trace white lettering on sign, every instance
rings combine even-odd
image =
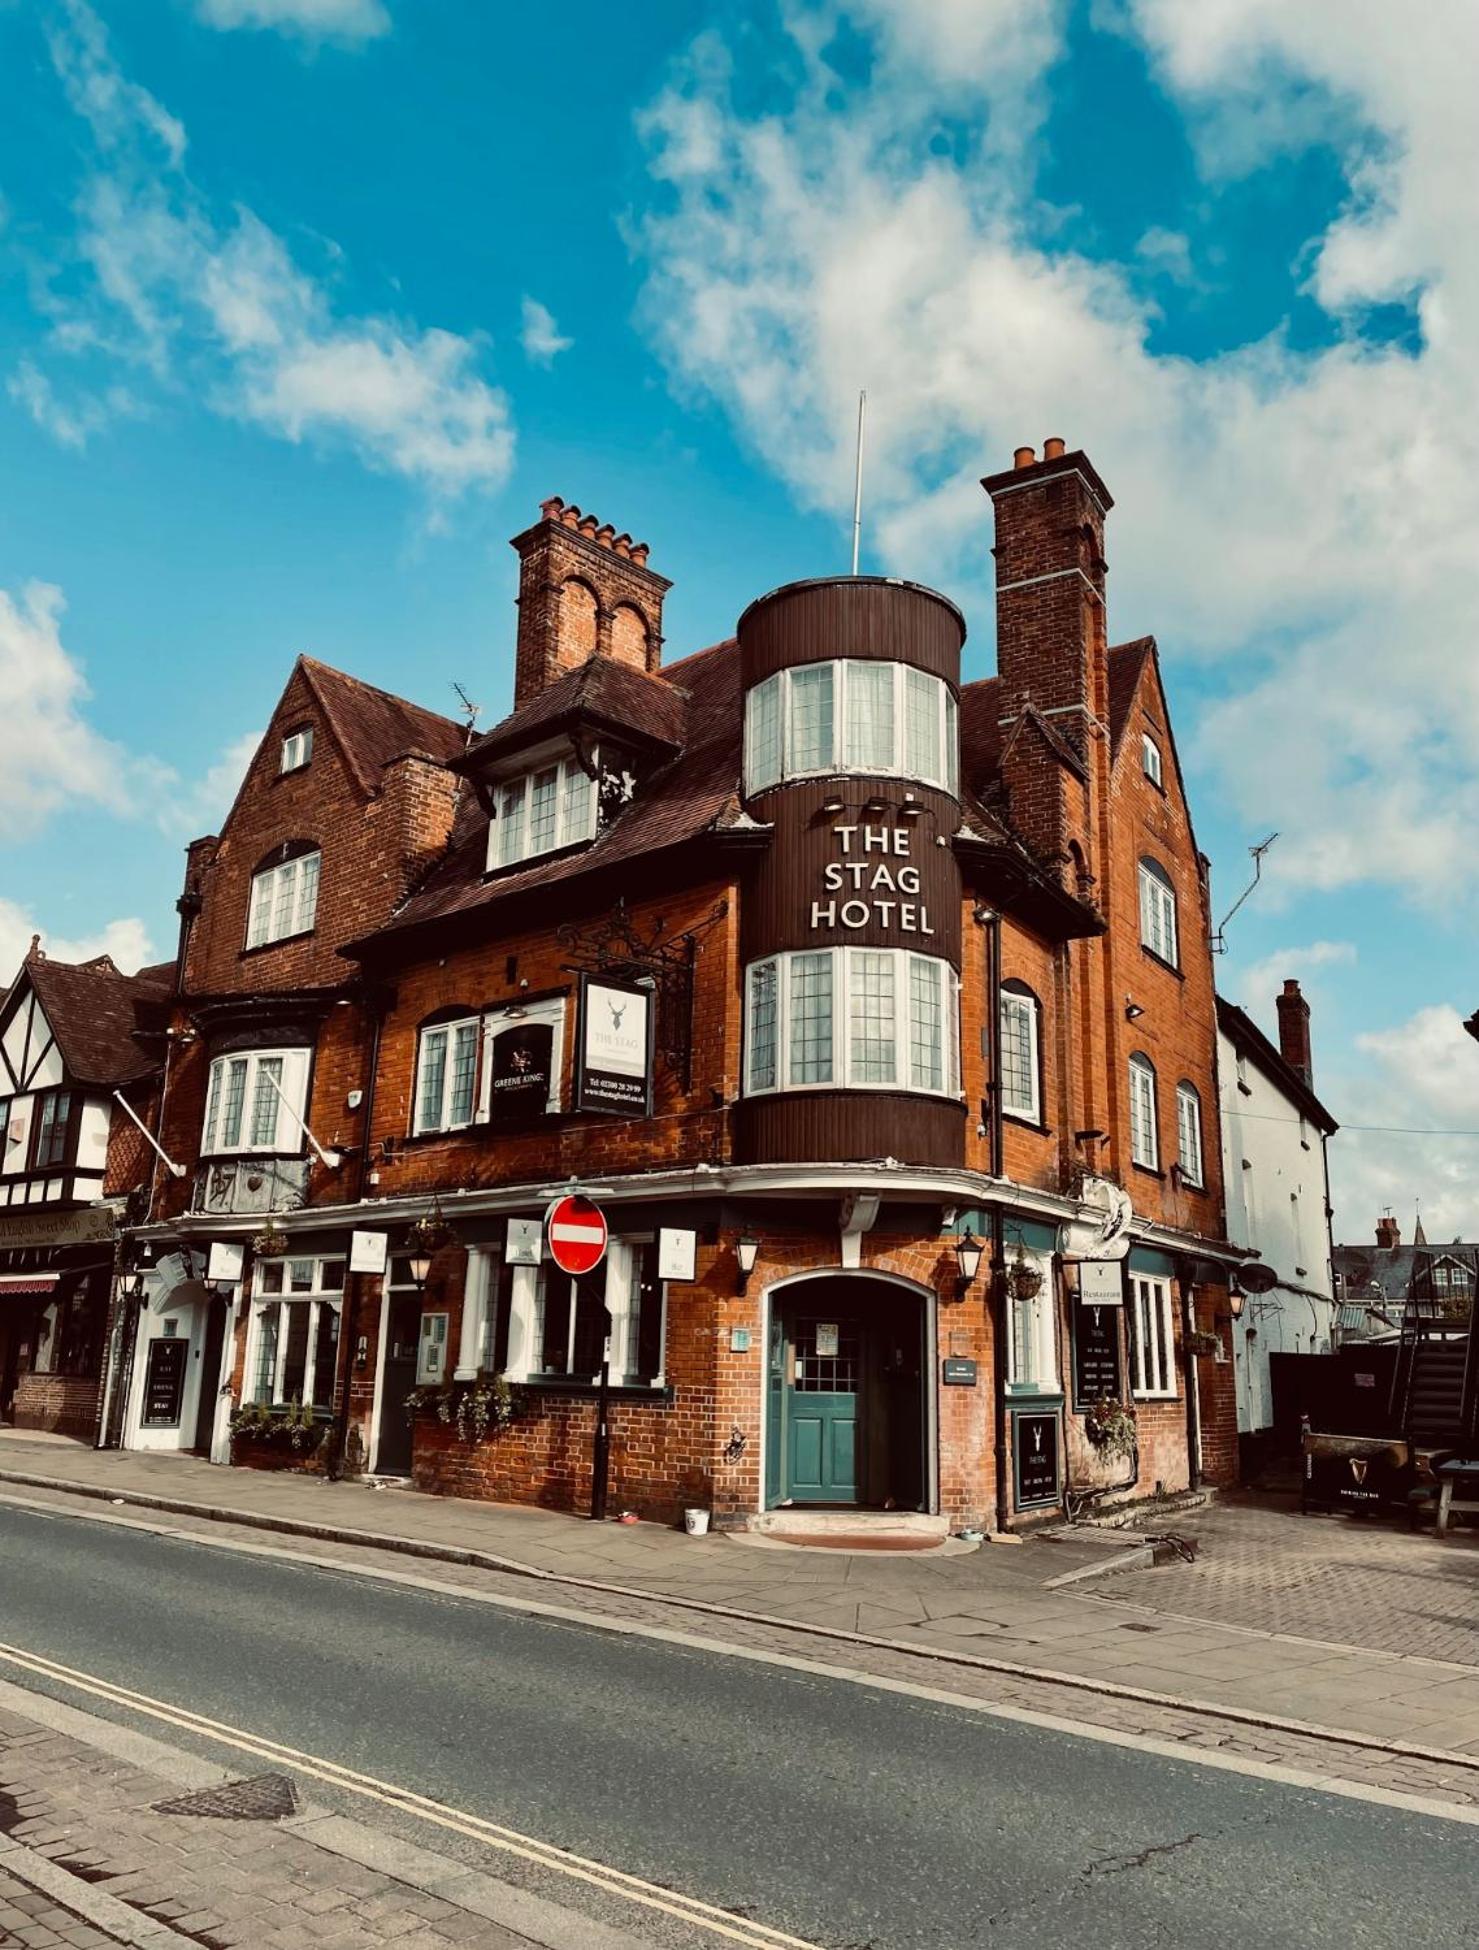
[[[926,906],[917,898],[923,892],[919,869],[911,864],[893,866],[889,860],[855,856],[882,855],[907,860],[911,853],[912,834],[909,828],[844,825],[832,829],[844,858],[825,864],[822,883],[826,892],[853,896],[842,900],[815,900],[811,903],[810,928],[838,928],[857,931],[876,925],[922,936],[934,936]],[[888,898],[884,896],[913,895],[912,899]]]

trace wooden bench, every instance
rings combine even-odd
[[[1479,1516],[1479,1460],[1459,1458],[1438,1464],[1434,1472],[1440,1481],[1436,1519],[1436,1534],[1441,1537],[1447,1533],[1451,1512]]]

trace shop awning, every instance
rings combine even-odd
[[[52,1292],[59,1284],[59,1275],[55,1273],[32,1273],[9,1275],[0,1274],[0,1294],[27,1294],[38,1295]]]

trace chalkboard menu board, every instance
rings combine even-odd
[[[188,1340],[181,1338],[155,1338],[150,1341],[144,1388],[143,1424],[149,1427],[178,1427],[181,1417]]]
[[[1086,1306],[1075,1299],[1072,1309],[1072,1375],[1074,1408],[1081,1410],[1102,1399],[1118,1399],[1121,1391],[1119,1352],[1119,1319],[1122,1309],[1116,1306]]]
[[[1016,1412],[1013,1416],[1013,1451],[1015,1470],[1016,1505],[1018,1509],[1057,1503],[1059,1499],[1059,1419],[1056,1412]]]

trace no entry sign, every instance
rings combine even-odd
[[[603,1212],[593,1201],[579,1194],[572,1194],[559,1199],[550,1207],[546,1217],[546,1228],[550,1255],[556,1266],[569,1275],[577,1276],[589,1273],[600,1263],[605,1253],[608,1239],[608,1228]]]

